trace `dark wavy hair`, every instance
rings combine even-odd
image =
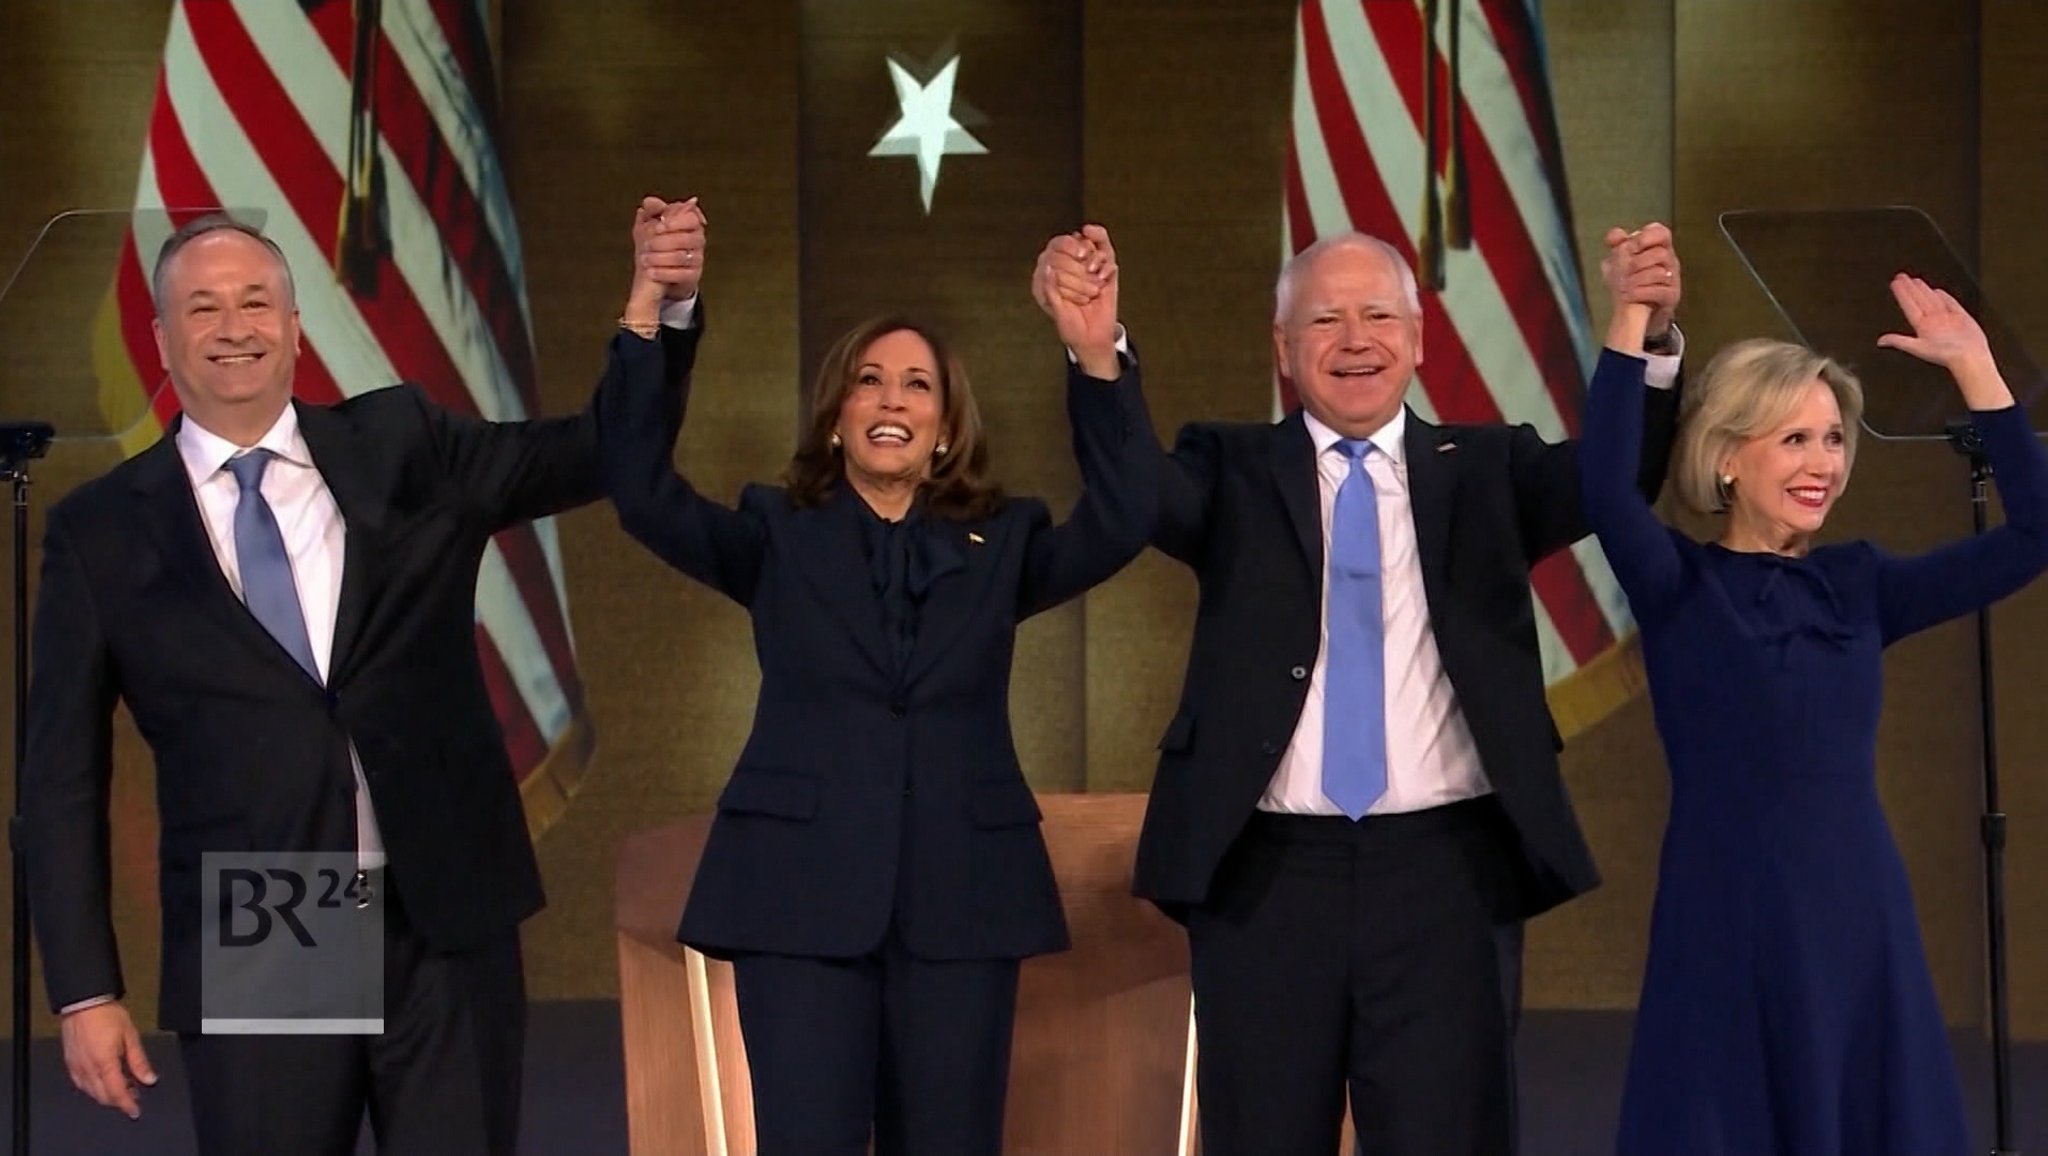
[[[988,452],[978,408],[962,363],[934,331],[912,320],[891,315],[867,320],[838,339],[822,358],[810,397],[810,419],[783,478],[792,503],[805,507],[819,505],[845,477],[842,454],[830,444],[844,401],[855,383],[869,348],[880,338],[899,331],[915,333],[931,347],[935,357],[941,401],[941,440],[948,452],[934,458],[931,475],[922,485],[928,513],[953,520],[972,520],[991,515],[1004,500],[1000,488],[987,479]]]

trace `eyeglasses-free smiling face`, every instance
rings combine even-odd
[[[929,343],[914,330],[898,329],[878,337],[862,352],[841,404],[835,430],[840,439],[849,481],[874,485],[929,478],[936,449],[942,439],[945,403],[937,356]]]
[[[261,242],[242,233],[225,229],[197,236],[176,253],[166,270],[158,319],[152,324],[160,356],[184,407],[200,425],[218,432],[245,424],[235,415],[254,409],[278,412],[289,402],[300,339],[298,316],[283,266]]]
[[[1399,410],[1422,357],[1421,320],[1410,306],[1400,271],[1386,254],[1365,244],[1344,244],[1323,251],[1297,279],[1284,315],[1274,324],[1275,357],[1293,383],[1305,409],[1328,427],[1347,437],[1365,437],[1383,427]]]
[[[1837,396],[1818,376],[1804,387],[1794,408],[1776,427],[1744,441],[1722,464],[1722,476],[1730,480],[1730,518],[1728,544],[1736,548],[1764,549],[1780,552],[1803,552],[1807,541],[1818,531],[1846,486],[1849,453]]]

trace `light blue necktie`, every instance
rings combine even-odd
[[[1352,819],[1361,818],[1385,792],[1387,777],[1381,563],[1376,490],[1363,462],[1373,447],[1367,440],[1343,439],[1336,444],[1351,466],[1335,497],[1330,547],[1326,619],[1328,646],[1324,685],[1324,740],[1322,782],[1324,795]]]
[[[244,601],[249,611],[279,643],[316,681],[320,679],[292,572],[289,556],[274,514],[260,490],[260,481],[273,455],[271,451],[259,448],[229,460],[224,466],[240,484],[240,494],[233,518],[233,533]]]

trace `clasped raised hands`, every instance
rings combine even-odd
[[[1618,313],[1633,305],[1647,309],[1646,335],[1653,340],[1664,337],[1670,330],[1682,293],[1681,269],[1669,227],[1653,222],[1631,232],[1612,227],[1603,238],[1607,248],[1601,268],[1608,294]]]
[[[634,269],[630,301],[639,306],[657,308],[663,301],[686,301],[698,291],[704,262],[707,221],[695,197],[673,202],[654,196],[644,197],[637,210],[632,230]]]
[[[1051,237],[1038,259],[1032,281],[1033,297],[1053,322],[1062,342],[1072,351],[1084,373],[1107,380],[1116,378],[1120,373],[1116,346],[1119,279],[1115,253],[1107,231],[1099,225],[1088,225],[1076,232]]]

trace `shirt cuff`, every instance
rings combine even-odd
[[[66,1005],[59,1009],[59,1015],[68,1015],[72,1013],[115,1002],[117,997],[110,995],[100,995]]]
[[[1125,328],[1120,322],[1117,327],[1114,345],[1115,351],[1126,363],[1130,362],[1132,357]],[[1071,365],[1078,365],[1078,358],[1071,347],[1067,347],[1066,352]]]
[[[698,295],[694,292],[691,296],[681,301],[664,301],[659,311],[659,319],[662,326],[677,329],[689,329],[694,327]]]
[[[1645,352],[1644,382],[1649,388],[1669,390],[1675,387],[1679,375],[1684,346],[1684,337],[1675,322],[1668,333],[1670,352],[1662,354]]]

